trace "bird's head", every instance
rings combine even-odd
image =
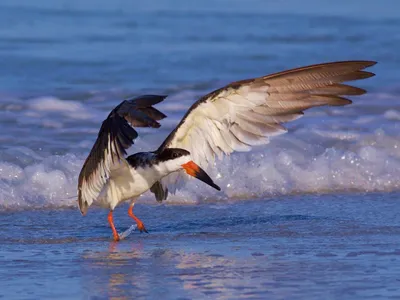
[[[157,155],[157,159],[162,162],[163,162],[166,168],[169,173],[177,171],[184,169],[187,174],[196,178],[202,181],[216,189],[220,191],[220,187],[216,185],[206,172],[192,160],[190,152],[184,149],[176,148],[166,148],[161,152]]]

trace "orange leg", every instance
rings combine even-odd
[[[128,215],[132,218],[134,219],[137,224],[137,226],[140,232],[141,232],[145,231],[144,232],[148,233],[148,232],[145,227],[142,221],[136,217],[133,213],[133,205],[130,205],[129,209],[128,210]]]
[[[114,241],[119,241],[120,239],[119,235],[118,234],[114,225],[113,220],[112,210],[111,210],[108,215],[108,221],[112,230],[113,234]]]

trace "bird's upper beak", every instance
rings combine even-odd
[[[188,163],[182,165],[188,175],[190,175],[202,181],[211,186],[219,191],[221,190],[220,187],[216,185],[206,172],[195,163],[193,161],[189,161]]]

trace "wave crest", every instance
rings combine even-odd
[[[388,192],[400,189],[400,147],[398,138],[379,131],[361,137],[355,133],[349,135],[345,133],[339,138],[341,132],[337,132],[335,141],[320,136],[320,132],[302,129],[290,134],[276,138],[268,145],[249,153],[236,153],[215,164],[208,172],[222,188],[222,192],[216,192],[198,180],[191,180],[185,188],[170,196],[166,203],[190,204],[199,202],[241,200],[293,194],[348,192]],[[43,156],[31,150],[20,148],[14,151],[18,158],[13,162],[0,162],[0,207],[5,209],[55,207],[72,207],[76,205],[76,190],[78,175],[85,158],[74,154]],[[155,203],[152,193],[146,193],[140,198],[143,203]]]

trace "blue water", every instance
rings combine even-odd
[[[229,0],[192,2],[186,1],[98,1],[1,0],[0,7],[0,223],[3,229],[0,239],[0,298],[11,299],[109,299],[151,298],[163,296],[170,298],[349,299],[385,299],[398,297],[399,224],[400,156],[400,2],[393,0],[382,2],[367,0],[343,1],[313,0],[297,1]],[[353,99],[353,105],[341,108],[319,108],[307,112],[305,117],[287,125],[289,133],[272,139],[270,144],[249,153],[239,153],[216,164],[209,172],[222,189],[219,193],[193,181],[161,206],[156,206],[152,195],[144,194],[138,204],[138,214],[151,232],[148,236],[134,233],[119,245],[111,244],[105,211],[93,210],[83,219],[76,209],[77,175],[93,143],[102,120],[122,99],[144,93],[169,94],[168,99],[157,107],[169,116],[158,131],[143,129],[132,151],[153,150],[177,123],[190,104],[208,92],[230,82],[314,63],[348,59],[375,60],[379,63],[370,70],[378,75],[355,84],[368,90],[368,94]],[[115,213],[119,231],[130,226],[123,207]]]
[[[391,86],[397,83],[399,77],[396,71],[400,60],[396,50],[400,44],[399,28],[400,22],[397,12],[400,8],[400,4],[395,0],[387,1],[385,5],[379,5],[374,1],[301,1],[287,1],[285,5],[263,0],[241,1],[204,1],[196,7],[184,1],[154,1],[150,3],[127,1],[55,1],[41,0],[30,4],[22,0],[3,0],[0,5],[0,25],[1,31],[0,50],[2,91],[28,95],[35,93],[48,95],[125,89],[127,93],[149,90],[172,89],[185,85],[206,85],[216,81],[229,81],[241,78],[251,77],[292,67],[324,61],[351,59],[363,57],[381,62],[376,68],[380,75],[371,85]]]
[[[59,210],[20,212],[0,214],[0,223],[3,229],[2,245],[0,249],[0,297],[7,299],[155,299],[297,299],[398,299],[400,294],[399,282],[400,278],[400,244],[399,193],[385,195],[371,194],[367,195],[299,196],[267,201],[251,201],[221,205],[177,206],[142,206],[136,210],[145,222],[150,234],[134,233],[127,239],[119,243],[111,242],[111,232],[106,223],[106,211],[94,211],[84,221],[76,210]],[[130,224],[129,217],[117,209],[115,216],[117,226],[126,227]]]

